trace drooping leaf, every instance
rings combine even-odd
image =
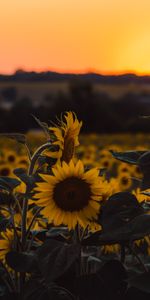
[[[110,233],[105,233],[100,236],[99,238],[99,242],[107,242],[111,244],[112,243],[117,243],[121,244],[123,242],[130,242],[132,241],[141,239],[150,234],[150,215],[144,214],[136,217],[125,225],[113,231],[108,232]]]
[[[143,174],[143,177],[141,185],[141,190],[145,190],[149,188],[150,188],[150,151],[148,151],[142,155],[138,160],[138,164]]]
[[[63,227],[59,226],[61,227],[53,227],[48,230],[46,234],[47,237],[50,238],[55,239],[60,241],[65,242],[66,239],[70,237],[69,232],[67,228],[68,227]]]
[[[48,124],[39,120],[36,116],[32,115],[32,116],[40,127],[42,128],[47,138],[50,138],[49,129]]]
[[[20,181],[18,179],[4,176],[1,176],[0,179],[0,188],[6,190],[10,191],[12,190],[20,184]]]
[[[65,273],[74,263],[78,258],[80,249],[79,245],[75,245],[71,244],[70,245],[54,240],[50,240],[46,242],[38,249],[37,253],[38,257],[39,267],[47,283],[54,281]]]
[[[12,195],[9,193],[8,193],[1,191],[0,194],[0,205],[8,205],[8,206],[13,203],[14,203],[14,199],[13,195]]]
[[[114,158],[115,158],[123,162],[124,162],[132,164],[138,164],[138,161],[141,156],[142,155],[146,153],[148,151],[133,151],[119,152],[115,152],[117,151],[110,150],[110,151]]]
[[[128,282],[132,288],[133,287],[138,288],[140,290],[145,292],[150,293],[150,271],[148,272],[146,272],[134,277],[128,279]]]
[[[13,269],[18,272],[26,272],[30,273],[37,272],[38,270],[37,258],[35,254],[36,253],[30,253],[22,252],[22,253],[15,251],[11,251],[6,254],[6,261],[9,266]]]
[[[63,300],[76,300],[76,298],[70,292],[63,288],[53,284],[51,285],[46,285],[44,281],[39,279],[30,279],[25,285],[22,291],[21,292],[21,300]]]
[[[109,295],[113,297],[111,298],[115,298],[115,295],[120,295],[120,298],[124,295],[127,289],[127,272],[125,268],[121,262],[117,260],[110,260],[104,264],[100,269],[98,273],[102,280],[106,290],[109,285]]]
[[[7,218],[1,214],[0,215],[0,232],[5,231],[12,222],[12,218],[10,217],[11,218]],[[2,209],[1,212],[3,213]]]
[[[100,222],[104,231],[108,231],[119,228],[121,226],[122,226],[127,223],[136,216],[142,213],[143,213],[143,209],[141,205],[139,203],[134,195],[128,192],[119,192],[114,194],[106,201],[101,210],[100,218]]]
[[[23,181],[29,188],[30,186],[30,190],[32,188],[35,182],[35,180],[33,176],[31,176],[27,175],[27,173],[26,169],[20,168],[16,168],[14,171],[14,173],[17,177],[21,179],[21,181]]]
[[[146,169],[150,169],[150,151],[147,151],[141,155],[138,160],[138,164],[141,166],[142,170]]]

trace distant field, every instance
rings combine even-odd
[[[69,83],[68,81],[58,82],[30,82],[32,83],[26,82],[13,82],[9,81],[11,82],[0,82],[0,95],[3,88],[14,87],[17,89],[17,98],[28,97],[30,97],[33,101],[40,102],[46,95],[51,94],[56,95],[59,93],[65,93],[65,94],[69,92]],[[95,83],[93,86],[94,91],[101,93],[102,92],[106,93],[115,99],[116,99],[125,94],[129,92],[132,92],[138,94],[143,92],[147,92],[150,93],[150,85],[146,84],[132,84],[134,83],[128,84],[119,85],[103,84],[99,84]]]

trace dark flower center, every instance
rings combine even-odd
[[[8,156],[8,161],[10,162],[14,162],[15,160],[15,156],[11,154],[11,155]]]
[[[4,168],[0,170],[0,175],[3,176],[9,176],[10,172],[10,169],[9,168],[5,168],[4,166]]]
[[[70,177],[58,183],[57,184],[54,189],[54,195],[53,193],[54,200],[57,206],[62,209],[62,210],[71,212],[80,210],[87,206],[91,198],[91,191],[90,186],[88,183],[81,179],[74,177]]]
[[[122,179],[122,183],[123,185],[127,185],[129,181],[127,177],[123,177]]]

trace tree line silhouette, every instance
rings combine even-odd
[[[150,93],[146,92],[142,92],[139,94],[132,92],[125,94],[118,99],[114,99],[107,94],[94,91],[92,82],[88,80],[79,80],[73,78],[69,84],[69,93],[58,92],[57,95],[51,94],[53,93],[45,94],[41,103],[37,105],[32,101],[32,97],[24,97],[19,99],[17,91],[17,88],[10,86],[1,90],[0,97],[1,100],[0,105],[0,132],[25,132],[31,129],[39,128],[32,116],[33,114],[42,121],[49,122],[49,120],[55,120],[56,115],[60,116],[61,112],[70,110],[75,111],[78,116],[78,118],[83,120],[83,132],[88,133],[92,132],[101,133],[140,132],[150,132],[150,120],[147,118],[143,118],[141,116],[150,115]]]

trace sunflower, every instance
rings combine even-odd
[[[33,197],[35,201],[37,198],[36,205],[44,207],[42,211],[43,215],[47,218],[49,222],[54,224],[55,226],[59,226],[61,224],[67,225],[69,229],[74,229],[78,222],[84,229],[87,226],[90,220],[96,220],[99,212],[102,188],[98,169],[94,168],[86,172],[85,173],[83,163],[79,160],[75,165],[71,159],[69,164],[62,162],[62,165],[57,165],[52,169],[53,175],[39,174],[44,181],[45,182],[36,182],[37,187],[34,189],[35,193]]]
[[[18,165],[22,165],[22,169],[23,167],[26,168],[27,168],[29,164],[29,160],[27,156],[25,155],[20,155],[22,156],[18,156],[17,163]],[[17,165],[18,169],[20,166],[18,167]]]
[[[124,172],[124,174],[120,174],[118,177],[118,180],[119,186],[122,192],[123,191],[128,190],[130,187],[131,189],[132,184],[132,180],[129,173],[125,172],[127,173]]]
[[[101,230],[102,228],[103,227],[99,224],[95,222],[90,222],[88,226],[88,231],[93,233]]]
[[[102,184],[103,188],[102,197],[103,201],[109,200],[107,199],[115,193],[119,192],[120,190],[119,184],[117,179],[115,178],[111,178],[110,181],[104,180]]]
[[[139,166],[137,165],[132,165],[132,176],[136,177],[137,178],[143,178],[143,173],[141,171]]]
[[[13,176],[13,170],[11,166],[9,166],[11,165],[6,163],[0,166],[0,176]]]
[[[132,192],[136,197],[139,203],[147,201],[149,202],[150,200],[150,196],[142,194],[142,190],[141,192],[140,188],[138,188]],[[150,189],[146,190],[144,191],[146,192],[150,192]]]
[[[105,254],[114,253],[118,253],[120,249],[120,248],[119,244],[115,244],[111,245],[105,245],[101,247],[103,253]]]
[[[117,170],[119,176],[121,174],[122,175],[126,173],[130,173],[131,171],[131,169],[132,167],[126,163],[120,163]]]
[[[8,150],[4,152],[4,160],[8,162],[9,163],[14,164],[15,163],[17,159],[17,155],[15,151],[11,150]]]
[[[54,127],[50,127],[49,130],[54,136],[56,140],[51,144],[60,146],[59,147],[59,151],[53,152],[46,152],[47,156],[49,156],[53,158],[60,159],[60,161],[64,161],[68,163],[73,158],[75,147],[79,145],[78,136],[83,122],[79,122],[74,112],[66,112],[64,116],[64,121],[63,119],[59,120],[59,124]]]
[[[10,252],[13,248],[14,236],[14,232],[9,229],[7,229],[6,232],[2,232],[1,234],[0,245],[0,260],[3,261],[5,260],[5,257],[8,252]]]

